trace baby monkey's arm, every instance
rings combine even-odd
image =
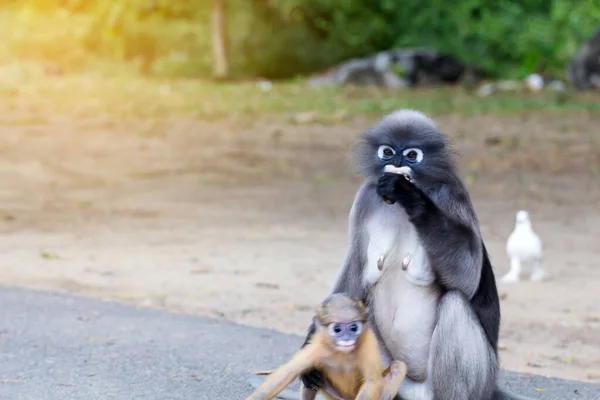
[[[391,400],[395,398],[402,383],[406,376],[407,370],[406,364],[398,360],[392,361],[388,367],[381,373],[381,367],[382,363],[375,335],[369,329],[365,334],[361,348],[360,360],[364,378],[364,383],[356,399],[357,400],[368,400],[372,399],[387,400]]]
[[[299,350],[290,361],[280,367],[266,378],[262,385],[253,393],[245,400],[269,400],[273,398],[290,384],[304,371],[314,366],[319,358],[319,349],[317,345],[312,342]]]
[[[362,343],[359,348],[359,360],[364,382],[355,400],[364,400],[379,399],[383,390],[384,382],[381,370],[382,368],[382,363],[376,339],[373,333],[369,329],[363,333]]]

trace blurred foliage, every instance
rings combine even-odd
[[[600,24],[600,1],[592,0],[463,0],[457,3],[439,0],[341,0],[224,0],[227,4],[227,13],[230,62],[233,76],[281,78],[317,71],[352,57],[358,57],[394,47],[430,47],[453,54],[496,77],[519,78],[533,72],[548,72],[563,76],[566,64],[580,45]],[[0,0],[3,12],[11,15],[0,20],[14,50],[21,55],[46,57],[69,67],[85,62],[90,56],[112,60],[134,62],[142,72],[168,76],[210,76],[212,59],[210,23],[212,0]],[[50,22],[40,23],[44,17]]]

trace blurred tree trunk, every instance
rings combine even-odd
[[[227,54],[226,4],[226,0],[213,0],[212,15],[212,30],[213,52],[213,73],[215,78],[220,79],[224,79],[228,77],[229,73],[229,64]]]

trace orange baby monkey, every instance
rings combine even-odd
[[[333,400],[390,400],[395,397],[407,371],[406,365],[400,361],[393,361],[384,372],[375,336],[367,326],[367,315],[363,302],[351,299],[344,294],[339,293],[328,296],[321,304],[317,310],[315,321],[316,331],[308,344],[300,349],[290,361],[280,367],[270,375],[265,380],[246,400],[267,400],[275,397],[304,372],[314,368],[322,372],[326,382],[321,391],[325,398]],[[300,396],[300,400],[314,400],[318,392],[303,387]]]

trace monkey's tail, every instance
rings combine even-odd
[[[275,397],[276,399],[289,400],[299,400],[300,393],[296,391],[289,389],[285,389],[279,393]],[[254,375],[248,378],[248,382],[255,390],[259,388],[259,386],[264,382],[264,378]]]
[[[493,400],[535,400],[532,398],[526,397],[509,392],[501,388],[497,387],[496,388],[494,392]]]

